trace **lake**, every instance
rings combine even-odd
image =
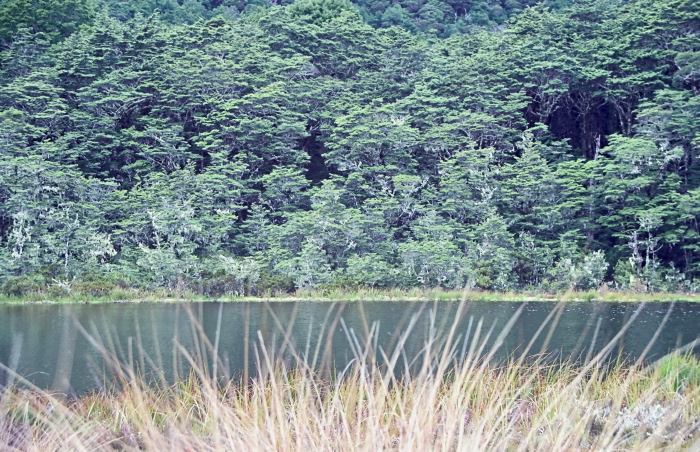
[[[465,356],[486,356],[500,362],[526,352],[553,361],[566,357],[582,361],[603,352],[610,358],[655,360],[676,349],[684,347],[694,353],[692,343],[700,338],[700,303],[636,303],[472,302],[461,306],[454,302],[427,303],[384,301],[337,303],[308,302],[146,303],[73,304],[66,305],[34,304],[0,306],[0,362],[5,366],[0,372],[0,386],[24,380],[42,388],[77,394],[109,386],[116,365],[136,369],[143,376],[169,382],[179,376],[186,376],[193,362],[222,378],[246,378],[254,376],[259,362],[265,362],[265,351],[290,366],[301,360],[326,372],[341,372],[351,361],[365,359],[385,363],[382,353],[389,357],[400,346],[396,372],[419,367],[430,351],[442,348],[442,341],[453,331],[452,362],[458,362]]]

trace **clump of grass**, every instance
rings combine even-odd
[[[663,383],[667,384],[671,391],[676,392],[700,387],[700,362],[697,357],[687,354],[674,354],[660,361],[656,368],[657,378]]]
[[[73,449],[222,450],[479,450],[678,450],[697,446],[700,405],[697,387],[671,392],[656,375],[623,366],[607,373],[596,367],[583,376],[574,365],[550,367],[539,364],[513,363],[495,368],[482,361],[455,368],[441,376],[426,370],[397,380],[375,369],[356,365],[332,379],[324,378],[309,368],[290,370],[279,364],[263,377],[222,385],[194,374],[172,386],[155,388],[136,383],[110,394],[98,393],[63,402],[51,395],[14,389],[5,394],[0,412],[0,440],[19,450]]]

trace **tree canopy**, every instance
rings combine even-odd
[[[0,282],[8,293],[27,285],[114,277],[134,286],[240,291],[332,285],[473,287],[492,290],[593,288],[605,283],[622,289],[699,290],[700,267],[700,6],[693,0],[584,0],[537,3],[514,0],[489,2],[301,0],[276,4],[236,1],[135,1],[8,0],[0,8]]]

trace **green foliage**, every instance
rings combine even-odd
[[[0,42],[9,42],[21,29],[28,29],[35,33],[43,33],[53,42],[62,40],[78,30],[83,26],[92,24],[97,15],[97,1],[93,0],[4,0],[0,5]]]
[[[574,274],[573,282],[575,288],[585,290],[598,288],[603,281],[607,271],[608,265],[601,250],[585,255],[581,263]]]
[[[285,293],[292,293],[295,289],[294,281],[290,277],[282,275],[273,275],[268,272],[265,271],[261,272],[257,287],[258,289],[258,293],[262,295],[279,291]]]
[[[127,1],[112,0],[103,0],[109,10],[110,16],[126,21],[138,16],[148,16],[157,13],[163,21],[173,24],[192,24],[202,20],[206,20],[221,15],[235,17],[248,5],[263,5],[267,2],[256,1],[242,2],[227,0],[134,0]]]
[[[19,297],[38,292],[45,287],[45,280],[41,275],[31,274],[29,275],[25,275],[9,278],[0,287],[0,293],[9,296]]]
[[[352,5],[349,0],[296,0],[288,9],[290,17],[294,20],[319,26],[328,23],[346,13],[357,16],[355,9]]]
[[[348,258],[345,270],[348,281],[368,287],[385,287],[390,286],[396,283],[396,271],[376,253],[369,253],[363,256],[353,255]]]
[[[474,237],[472,253],[474,257],[475,264],[476,286],[483,289],[506,291],[512,289],[515,284],[515,275],[512,268],[516,265],[515,256],[515,241],[513,235],[508,231],[507,226],[503,218],[497,215],[492,215],[476,226],[473,233]]]
[[[656,370],[659,378],[667,384],[669,389],[674,392],[683,391],[691,391],[700,385],[700,363],[697,358],[691,355],[685,355],[675,354],[662,360]]]
[[[605,282],[636,291],[695,290],[700,272],[700,110],[697,73],[698,5],[690,0],[613,2],[552,2],[534,7],[527,1],[482,2],[302,0],[271,6],[264,2],[142,0],[130,2],[106,1],[103,11],[91,2],[38,1],[33,9],[21,0],[7,0],[0,7],[0,276],[12,293],[103,294],[130,286],[215,296],[351,286],[366,287],[593,290]],[[493,29],[510,17],[509,27]]]
[[[101,297],[109,295],[120,289],[126,289],[130,286],[124,279],[117,275],[110,273],[103,274],[94,272],[89,272],[81,275],[79,280],[75,280],[70,284],[71,292],[76,294],[97,297]]]

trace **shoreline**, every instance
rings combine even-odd
[[[389,290],[323,291],[298,291],[294,294],[278,293],[259,295],[209,297],[192,293],[175,294],[162,291],[149,292],[135,291],[103,295],[75,294],[52,297],[47,294],[38,293],[21,296],[0,296],[0,304],[10,305],[23,304],[95,304],[118,303],[144,303],[148,302],[167,303],[196,302],[225,302],[229,303],[244,302],[387,302],[403,301],[418,302],[452,302],[464,299],[479,302],[568,302],[576,303],[585,302],[615,303],[632,302],[700,302],[700,294],[690,293],[669,293],[663,292],[649,293],[620,292],[607,290],[589,291],[570,291],[558,293],[457,291],[449,291],[434,289],[393,289]]]

